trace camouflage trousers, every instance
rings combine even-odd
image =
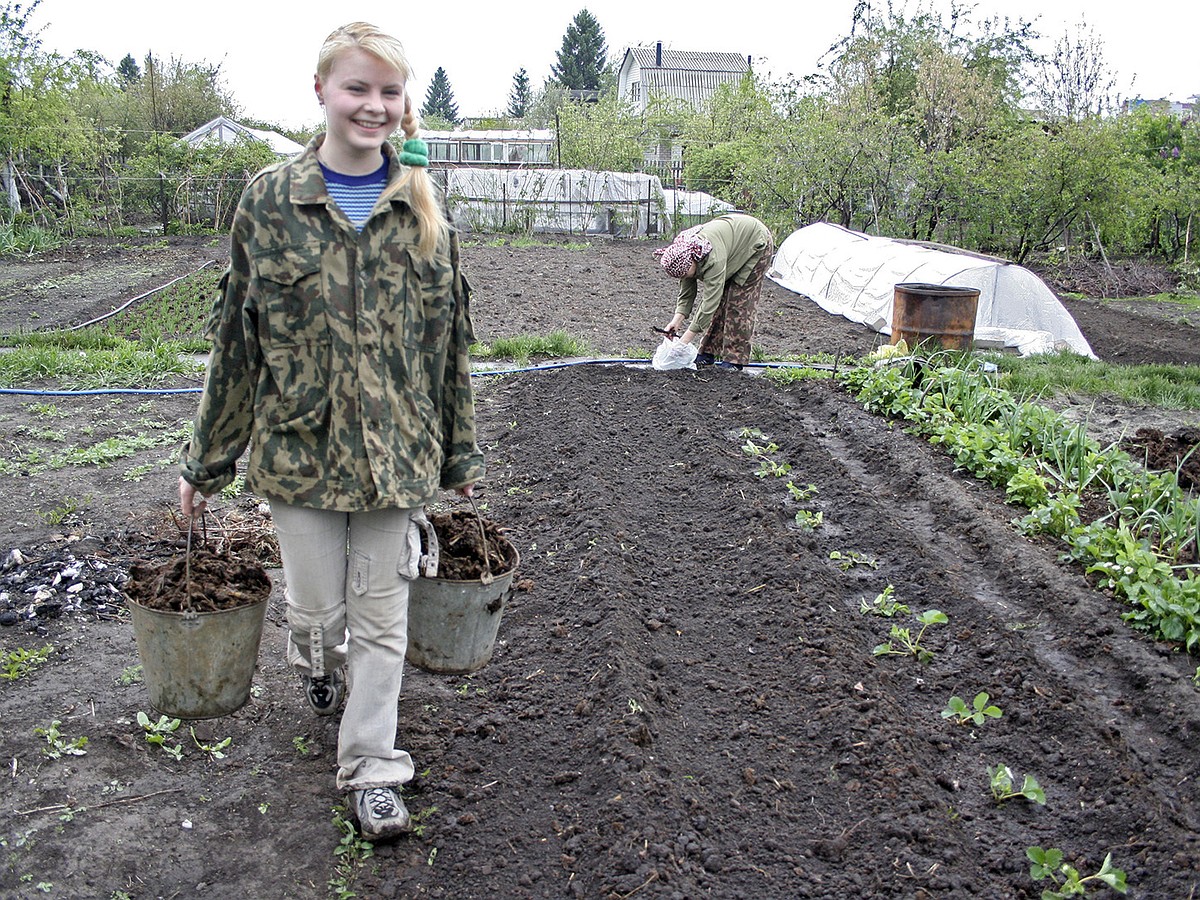
[[[420,548],[418,527],[411,520],[412,509],[388,509],[349,513],[305,508],[274,501],[271,505],[284,573],[289,633],[287,661],[303,676],[312,671],[314,653],[321,652],[326,673],[347,665],[349,689],[339,729],[337,786],[343,791],[404,784],[412,779],[415,770],[408,752],[396,748],[398,709],[407,644],[409,585],[415,574]],[[311,645],[314,633],[320,636],[318,652]]]
[[[769,241],[758,261],[744,285],[740,286],[731,281],[726,283],[720,303],[699,348],[699,352],[711,354],[717,359],[740,365],[749,363],[751,355],[751,345],[757,304],[761,293],[763,280],[774,256],[775,249],[773,242]]]

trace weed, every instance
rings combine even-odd
[[[303,756],[309,755],[310,751],[309,743],[307,738],[303,736],[295,736],[292,740],[293,746],[297,753]]]
[[[629,698],[627,702],[628,714],[632,715],[636,715],[644,712],[644,707],[634,698]]]
[[[198,739],[194,728],[189,726],[189,731],[194,742],[199,749],[207,754],[211,759],[216,760],[223,759],[226,755],[225,750],[231,745],[231,737],[227,737],[221,741],[215,744],[209,744],[203,743]]]
[[[332,892],[332,896],[338,900],[348,900],[356,896],[352,886],[360,867],[374,854],[374,848],[371,842],[362,838],[353,822],[346,818],[347,808],[340,805],[333,808],[333,823],[342,836],[334,850],[334,855],[336,864],[334,873],[327,883]]]
[[[1111,853],[1106,855],[1099,871],[1094,874],[1081,877],[1078,870],[1063,861],[1063,852],[1056,848],[1044,849],[1038,846],[1026,848],[1026,857],[1031,861],[1030,876],[1034,881],[1042,881],[1048,878],[1053,882],[1055,888],[1043,890],[1041,896],[1042,900],[1059,900],[1074,896],[1087,896],[1087,882],[1098,882],[1121,894],[1127,891],[1125,871],[1112,867]]]
[[[52,526],[60,525],[84,507],[91,499],[90,495],[81,498],[67,497],[57,506],[49,510],[37,512],[39,516],[45,524]]]
[[[177,743],[173,747],[167,742],[174,736],[180,726],[181,722],[179,718],[170,719],[165,715],[161,715],[157,721],[151,721],[146,713],[139,711],[137,715],[137,721],[144,731],[146,742],[152,744],[160,746],[163,751],[177,760],[182,760],[183,746]]]
[[[998,804],[1010,799],[1021,797],[1040,805],[1046,805],[1045,793],[1034,776],[1027,774],[1023,777],[1022,787],[1018,790],[1014,790],[1014,777],[1010,768],[1002,764],[988,768],[990,787],[993,797]]]
[[[980,691],[974,698],[970,706],[961,698],[957,696],[952,696],[946,707],[941,713],[942,717],[954,720],[956,724],[963,725],[970,723],[980,726],[989,718],[996,719],[1002,717],[1002,710],[997,706],[989,704],[990,697],[988,693]]]
[[[910,612],[909,607],[894,598],[894,586],[889,583],[881,593],[877,595],[870,603],[864,598],[860,601],[860,612],[864,615],[875,615],[889,618],[899,614],[906,615]]]
[[[224,499],[228,501],[236,499],[245,489],[245,475],[239,472],[228,485],[220,491],[220,496]]]
[[[426,822],[431,816],[437,812],[438,807],[435,805],[426,807],[411,815],[412,829],[412,835],[419,837],[423,836]],[[433,852],[436,856],[436,847]]]
[[[116,683],[121,686],[128,686],[142,682],[144,677],[143,667],[140,663],[126,667],[116,679]]]
[[[14,681],[32,673],[38,667],[46,662],[53,650],[52,645],[45,645],[37,650],[29,650],[22,648],[7,652],[0,659],[0,679]]]
[[[937,609],[925,611],[918,616],[918,621],[922,626],[914,638],[910,629],[893,625],[887,642],[876,647],[873,652],[875,656],[890,655],[912,655],[922,662],[929,662],[935,654],[920,644],[929,626],[935,624],[947,624],[948,617]]]
[[[42,748],[43,754],[49,758],[56,760],[65,755],[81,756],[87,754],[84,748],[88,742],[88,737],[78,737],[71,740],[65,739],[60,729],[62,721],[55,718],[48,727],[44,728],[38,726],[33,729],[34,734],[45,738],[47,746]]]

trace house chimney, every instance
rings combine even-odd
[[[658,41],[656,44],[656,67],[661,68],[662,66],[662,42]]]

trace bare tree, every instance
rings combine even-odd
[[[1081,21],[1074,31],[1064,34],[1056,43],[1052,51],[1042,62],[1039,73],[1034,79],[1034,96],[1046,113],[1071,121],[1079,121],[1111,111],[1117,105],[1115,75],[1105,59],[1103,42],[1092,27]]]

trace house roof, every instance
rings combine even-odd
[[[629,47],[628,52],[633,55],[645,78],[649,70],[680,70],[684,71],[732,74],[741,74],[750,70],[748,58],[738,53],[679,51],[662,48],[660,63],[658,46]]]
[[[229,143],[240,138],[247,138],[265,143],[277,154],[283,156],[290,156],[303,152],[303,146],[285,136],[273,131],[251,128],[222,115],[202,125],[182,138],[187,143],[194,145],[210,140],[215,140],[221,143]]]

